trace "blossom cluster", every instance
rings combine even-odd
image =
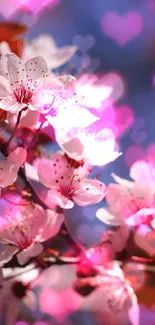
[[[37,309],[38,303],[34,292],[39,286],[39,305],[43,312],[61,321],[71,313],[79,309],[93,313],[103,325],[102,318],[108,325],[126,324],[129,320],[133,324],[138,325],[138,308],[136,296],[119,265],[115,260],[126,246],[132,232],[134,233],[134,242],[143,252],[152,257],[155,253],[155,168],[150,161],[138,161],[131,167],[130,174],[132,181],[122,179],[118,176],[112,174],[115,183],[106,185],[96,177],[94,179],[92,171],[94,166],[101,168],[116,159],[122,154],[118,149],[115,133],[110,127],[103,127],[98,130],[95,126],[99,118],[93,109],[88,92],[86,95],[80,77],[76,78],[70,74],[56,75],[50,70],[59,67],[69,60],[78,49],[74,46],[69,46],[61,49],[57,48],[55,42],[47,36],[41,36],[40,38],[27,45],[21,58],[17,57],[9,48],[8,44],[4,43],[0,46],[1,55],[0,60],[0,109],[1,129],[6,137],[1,136],[0,187],[0,273],[0,314],[4,317],[6,325],[14,325],[18,318],[21,303],[25,303],[33,311]],[[66,225],[66,211],[77,205],[82,208],[100,203],[104,205],[96,211],[96,217],[108,228],[103,232],[101,242],[95,247],[84,249],[72,236]],[[52,249],[51,238],[56,238],[66,231],[80,251],[79,257],[62,255]],[[51,143],[56,142],[59,148],[57,152],[38,152],[36,144],[37,136],[47,128],[53,135]],[[35,263],[36,272],[31,280],[27,277],[17,276],[6,281],[5,276],[7,268],[15,265],[24,269],[31,263]],[[47,251],[52,254],[48,261],[74,262],[74,266],[51,266],[40,273],[39,268],[46,267]],[[23,135],[21,143],[16,134],[26,126],[27,130],[31,129],[32,137],[28,147]],[[100,100],[101,104],[113,91],[110,86],[105,86]],[[90,91],[95,94],[99,89],[99,85],[95,85]],[[44,53],[43,42],[47,47],[47,53]],[[86,294],[87,288],[91,289],[91,294]],[[11,304],[7,303],[11,298]],[[41,193],[38,186],[42,188]]]

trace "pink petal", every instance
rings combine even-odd
[[[18,167],[16,165],[10,164],[6,162],[0,175],[0,186],[3,188],[13,184],[16,180],[17,179]]]
[[[2,247],[0,247],[0,265],[3,265],[11,260],[14,255],[19,251],[18,247],[9,245],[5,245]]]
[[[68,156],[77,161],[82,160],[84,157],[85,159],[84,152],[84,146],[80,141],[78,137],[75,137],[68,141],[63,143],[64,138],[62,138],[62,141],[61,141],[58,136],[57,140],[60,147],[65,151]]]
[[[126,218],[126,223],[133,226],[138,225],[142,224],[140,223],[145,223],[147,221],[147,217],[151,215],[155,215],[155,208],[144,208],[140,210],[136,213],[127,219]]]
[[[13,164],[15,164],[19,167],[21,167],[24,163],[25,162],[27,157],[27,153],[26,149],[22,148],[23,147],[19,147],[17,148],[7,157],[7,161]]]
[[[40,159],[37,165],[38,174],[40,182],[45,186],[48,188],[51,188],[53,181],[54,176],[53,169],[54,169],[53,166],[52,162],[46,159],[42,159],[41,161]]]
[[[27,155],[27,153],[25,149],[20,147],[18,147],[10,154],[4,162],[2,162],[2,170],[0,176],[0,186],[3,187],[9,186],[15,182],[17,178],[17,174],[20,167],[25,162]]]
[[[16,298],[13,295],[11,298],[11,303],[8,304],[8,307],[5,314],[5,324],[8,325],[14,325],[17,320],[18,314],[20,310],[20,304],[21,304],[20,300]]]
[[[150,165],[144,161],[139,161],[135,162],[132,166],[130,170],[130,177],[136,181],[137,180],[141,179],[146,182],[147,181],[149,181],[151,177],[152,168],[151,165]]]
[[[105,196],[105,185],[101,182],[97,180],[87,180],[87,181],[79,183],[78,189],[76,190],[75,191],[73,197],[74,202],[80,206],[84,206],[91,205],[95,204],[101,201]]]
[[[2,269],[0,269],[0,287],[3,283],[3,276]],[[0,308],[0,310],[1,310],[1,309]]]
[[[152,240],[153,245],[151,245],[151,241],[147,240],[147,237],[150,232],[150,229],[145,225],[141,225],[135,233],[134,239],[136,244],[137,244],[138,248],[139,247],[146,252],[151,256],[153,256],[155,253],[155,239],[153,242]]]
[[[42,244],[38,243],[33,243],[32,245],[25,249],[21,252],[17,254],[17,258],[20,265],[24,265],[31,257],[35,257],[39,255],[43,250],[43,248]]]
[[[56,212],[49,209],[47,210],[46,211],[47,215],[47,219],[44,224],[44,230],[42,234],[42,241],[45,241],[50,238],[56,235],[59,231],[62,224],[64,220],[64,215]]]
[[[36,310],[37,308],[37,299],[35,294],[31,291],[29,291],[25,297],[23,299],[24,304],[32,310]]]
[[[57,191],[53,189],[48,191],[48,199],[50,200],[52,204],[56,204],[57,205],[63,209],[63,208],[65,209],[69,209],[73,208],[74,204],[75,203]]]

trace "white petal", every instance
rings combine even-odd
[[[22,84],[20,83],[24,83],[26,79],[26,75],[24,63],[22,62],[20,58],[13,53],[9,53],[11,54],[8,54],[1,56],[0,61],[0,74],[1,74],[5,75],[8,79],[12,88],[13,89],[17,89]]]
[[[9,112],[15,114],[13,113],[17,113],[25,107],[25,104],[20,104],[11,96],[6,96],[8,97],[4,97],[0,102],[0,105],[1,109],[2,109]]]
[[[49,69],[53,69],[57,68],[61,66],[70,60],[74,55],[78,48],[75,46],[65,46],[67,47],[60,48],[55,51],[51,56],[51,60],[49,62],[48,60],[48,65]]]
[[[111,175],[115,181],[119,184],[128,188],[131,188],[132,190],[134,183],[132,182],[127,180],[120,177],[113,173]]]
[[[38,90],[36,89],[39,87],[41,87],[45,80],[46,76],[48,72],[47,64],[43,58],[43,57],[38,56],[31,59],[25,63],[25,67],[27,76],[27,81],[32,89]]]
[[[0,98],[7,96],[9,96],[11,91],[10,87],[10,83],[8,79],[4,76],[0,75]]]
[[[2,41],[1,43],[0,41],[0,51],[1,55],[6,55],[4,54],[11,53],[12,52],[9,45],[6,41]]]
[[[25,163],[25,173],[27,178],[31,180],[38,181],[39,181],[38,172],[37,174],[37,169],[33,166],[27,163]]]
[[[99,208],[101,209],[98,209],[96,213],[96,217],[101,221],[108,225],[117,226],[118,226],[122,225],[123,221],[123,219],[119,216],[114,215],[109,212],[108,209],[103,208]]]

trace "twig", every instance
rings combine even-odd
[[[18,114],[17,120],[13,131],[12,134],[7,142],[3,145],[8,146],[9,146],[14,137],[19,125],[22,113],[22,109]]]

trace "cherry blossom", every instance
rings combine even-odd
[[[89,126],[94,122],[98,120],[99,118],[92,114],[83,104],[84,99],[80,93],[80,97],[76,91],[76,79],[69,75],[65,75],[57,78],[51,79],[50,83],[50,87],[46,88],[46,87],[41,90],[38,94],[38,107],[40,104],[42,115],[45,115],[44,121],[46,121],[54,127],[56,134],[56,139],[64,138],[67,132],[74,128],[85,127]]]
[[[21,147],[17,147],[5,160],[1,161],[0,162],[0,188],[3,188],[8,186],[12,184],[16,181],[18,173],[20,167],[25,163],[27,155],[26,149],[25,149]]]
[[[75,203],[80,206],[84,206],[91,205],[95,204],[99,202],[104,198],[105,194],[105,185],[101,182],[97,180],[87,179],[87,177],[90,171],[90,167],[82,162],[78,163],[72,160],[65,155],[58,154],[54,154],[48,159],[41,159],[37,161],[37,167],[39,179],[41,183],[49,189],[48,193],[48,197],[51,202],[58,205],[62,208],[69,209],[73,207]]]
[[[113,227],[111,227],[104,231],[102,238],[101,247],[105,248],[109,247],[114,253],[122,251],[124,248],[128,239],[129,235],[130,232],[129,227],[125,222],[121,216],[115,214],[115,212],[107,208],[99,208],[96,213],[96,217],[105,224]]]
[[[47,66],[45,60],[41,57],[35,57],[24,63],[22,61],[19,57],[12,53],[4,55],[0,56],[0,91],[1,105],[1,109],[5,110],[11,113],[16,113],[27,110],[28,108],[33,111],[33,110],[37,110],[37,106],[35,104],[35,97],[38,90],[43,84],[46,77],[48,71]]]
[[[40,279],[37,279],[36,284],[41,286],[42,290],[41,291],[39,300],[41,309],[42,311],[47,313],[52,316],[57,317],[59,320],[65,318],[71,312],[78,310],[88,311],[96,316],[96,319],[100,318],[102,320],[101,324],[107,320],[106,324],[110,324],[114,325],[119,324],[127,324],[122,322],[130,319],[131,324],[138,325],[138,310],[137,299],[131,287],[126,281],[122,271],[116,262],[112,262],[102,266],[92,266],[93,272],[89,277],[89,269],[83,273],[83,264],[81,269],[81,265],[78,267],[77,272],[75,267],[67,266],[52,266],[41,275]],[[81,287],[92,287],[92,292],[84,296],[79,294]],[[130,318],[130,312],[134,308],[135,310],[134,319]],[[65,276],[69,273],[69,277]],[[70,299],[72,299],[72,303],[70,303]]]
[[[23,52],[23,60],[27,60],[34,56],[43,56],[45,59],[47,63],[49,69],[55,69],[61,66],[71,59],[77,50],[77,46],[67,46],[60,48],[58,48],[54,40],[50,35],[46,34],[41,34],[39,37],[26,44],[26,45]]]
[[[155,207],[155,171],[151,164],[144,161],[138,161],[130,168],[130,177],[134,180],[132,181],[124,180],[112,173],[113,179],[119,184],[112,184],[108,185],[107,190],[107,194],[106,199],[113,211],[118,214],[122,217],[126,219],[127,222],[132,225],[136,225],[138,220],[139,224],[141,222],[148,222],[150,218],[149,215],[155,212],[151,209]]]
[[[119,324],[125,324],[130,320],[131,324],[139,325],[139,314],[137,302],[137,299],[132,288],[130,286],[126,281],[124,275],[122,271],[116,262],[112,262],[107,264],[104,266],[97,267],[98,273],[95,277],[91,277],[86,279],[86,281],[90,286],[94,287],[94,291],[88,295],[83,299],[82,310],[88,311],[94,314],[101,323],[105,322],[108,324],[116,325]],[[132,308],[134,311],[134,317],[132,317],[131,312]]]
[[[111,129],[106,128],[102,130],[97,132],[91,132],[90,130],[86,130],[78,131],[76,136],[73,132],[68,135],[68,140],[65,141],[65,138],[59,139],[58,137],[57,139],[59,146],[66,152],[68,156],[78,161],[84,159],[89,161],[93,165],[102,166],[107,164],[113,161],[119,157],[122,153],[117,152],[116,147],[115,138],[114,134]]]
[[[20,311],[20,308],[23,303],[32,310],[32,311],[36,309],[36,298],[34,294],[31,289],[32,284],[33,282],[39,274],[38,268],[37,270],[34,265],[30,265],[30,266],[22,268],[23,272],[24,273],[20,274],[20,268],[17,268],[18,270],[17,275],[15,271],[16,268],[12,269],[3,269],[3,273],[0,268],[0,314],[2,318],[6,325],[14,325],[17,319],[18,315]],[[10,303],[11,300],[11,305]]]
[[[26,206],[16,206],[9,204],[6,208],[4,204],[3,212],[1,213],[0,228],[0,243],[4,244],[4,248],[3,245],[0,250],[0,264],[3,265],[11,259],[14,254],[18,253],[17,256],[18,262],[22,265],[26,263],[30,258],[38,255],[42,252],[43,248],[41,242],[45,241],[51,237],[55,236],[59,230],[63,220],[64,219],[63,214],[59,214],[54,211],[50,210],[45,210],[40,206],[36,204]]]

